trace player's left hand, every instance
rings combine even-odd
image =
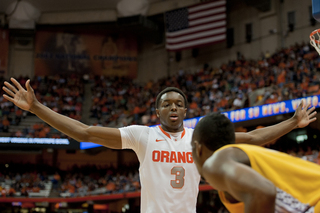
[[[311,107],[310,109],[308,108],[312,105],[310,103],[306,105],[304,100],[302,100],[295,112],[294,116],[292,117],[295,118],[297,121],[297,128],[302,128],[308,125],[312,122],[316,120],[317,118],[315,117],[317,113],[318,112],[314,111],[315,109],[315,107]]]

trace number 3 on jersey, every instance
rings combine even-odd
[[[184,182],[185,170],[183,167],[179,166],[175,167],[173,167],[171,171],[171,174],[176,176],[175,180],[171,180],[171,186],[174,188],[182,188],[184,186]]]

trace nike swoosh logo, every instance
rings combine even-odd
[[[159,139],[161,140],[156,139],[156,142],[165,141],[164,139]]]

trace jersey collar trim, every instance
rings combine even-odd
[[[159,128],[162,132],[164,134],[169,138],[171,139],[171,138],[170,134],[164,131],[161,127],[160,125]]]
[[[186,132],[185,129],[185,128],[184,129],[181,135],[181,140],[184,136]]]
[[[170,139],[171,139],[171,138],[170,134],[164,131],[161,127],[162,126],[158,126],[159,128],[162,132],[164,134]],[[184,136],[186,132],[185,129],[185,128],[184,129],[181,135],[181,140]]]

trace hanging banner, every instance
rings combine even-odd
[[[36,33],[35,56],[35,75],[40,76],[56,74],[74,73],[79,74],[90,73],[95,75],[116,76],[125,76],[133,78],[137,77],[137,42],[135,38],[94,34],[76,34],[56,32],[40,31]]]
[[[7,73],[8,65],[9,46],[9,39],[8,30],[1,30],[0,28],[0,75],[5,74]]]

